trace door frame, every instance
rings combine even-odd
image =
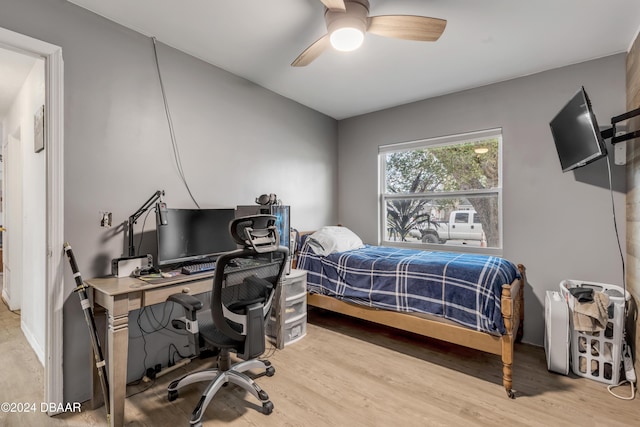
[[[63,277],[64,193],[63,159],[64,145],[64,113],[63,60],[61,47],[14,32],[0,27],[0,47],[39,56],[45,59],[45,115],[46,195],[46,242],[45,293],[42,297],[46,298],[45,329],[44,397],[43,402],[56,403],[47,407],[59,408],[63,402],[63,305],[65,297]],[[57,413],[49,411],[49,416]]]

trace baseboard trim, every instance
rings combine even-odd
[[[25,322],[21,321],[21,329],[27,341],[35,353],[42,366],[44,367],[44,349],[39,345],[37,340],[36,340],[34,335],[28,327]]]

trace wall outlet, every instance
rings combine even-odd
[[[626,163],[626,141],[624,141],[617,143],[614,147],[614,163],[617,165],[625,165]]]

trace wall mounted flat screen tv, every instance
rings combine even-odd
[[[195,262],[209,258],[215,257],[220,254],[234,250],[238,247],[230,234],[229,225],[235,216],[235,209],[178,209],[168,208],[167,213],[167,225],[157,225],[158,259],[158,266],[173,264]]]
[[[588,97],[583,86],[549,123],[563,172],[569,171],[586,165],[607,155],[606,148]]]

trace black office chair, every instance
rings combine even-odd
[[[265,328],[270,312],[272,303],[288,257],[288,249],[279,245],[279,236],[275,225],[276,217],[271,215],[257,215],[235,219],[230,225],[231,235],[242,248],[222,255],[217,259],[212,291],[210,316],[198,316],[198,323],[187,328],[206,344],[220,351],[218,358],[218,368],[191,373],[171,383],[168,388],[168,399],[173,402],[178,396],[178,389],[196,382],[210,381],[193,412],[190,423],[199,426],[207,406],[221,387],[230,382],[242,387],[262,402],[262,413],[269,415],[273,410],[273,405],[268,396],[245,372],[254,369],[263,371],[257,375],[272,376],[275,372],[269,361],[256,359],[265,352]],[[182,305],[187,311],[186,319],[196,319],[196,311],[202,307],[202,303],[194,297],[187,294],[174,294],[167,299]],[[230,365],[230,352],[235,352],[242,362]]]

